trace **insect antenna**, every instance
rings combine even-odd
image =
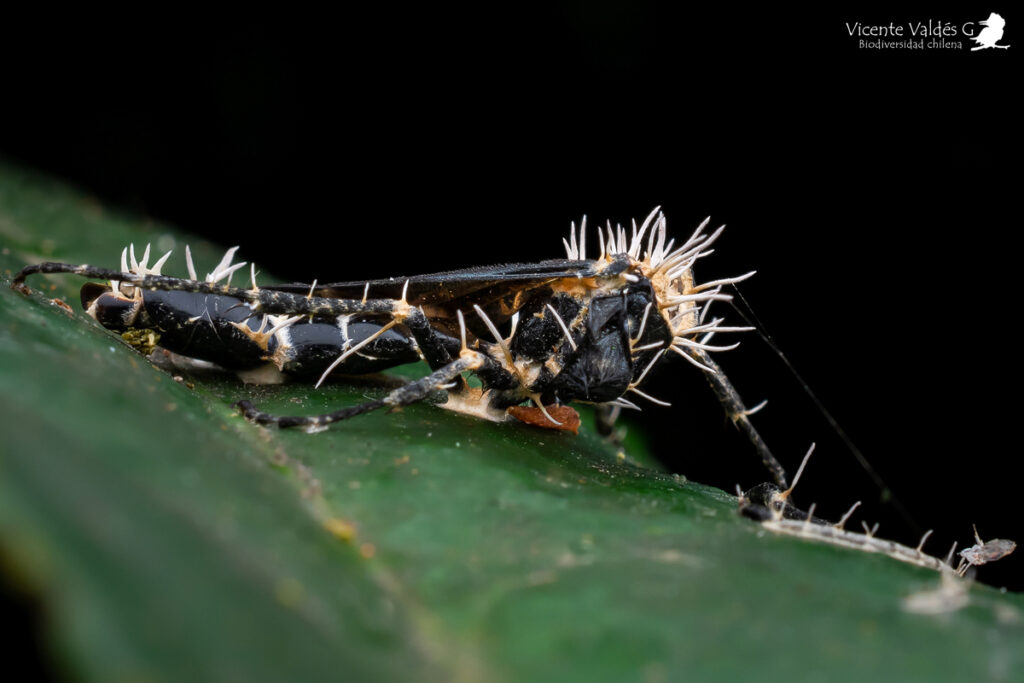
[[[822,402],[768,333],[751,306],[737,286],[733,283],[731,286],[747,311],[739,307],[734,299],[729,303],[745,322],[755,328],[758,335],[778,357],[819,411],[833,431],[840,439],[862,468],[867,473],[881,493],[883,501],[888,502],[914,533],[921,533],[921,527],[884,480]]]

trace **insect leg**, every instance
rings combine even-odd
[[[604,437],[610,437],[615,435],[615,425],[622,409],[620,405],[595,404],[595,415],[596,427],[600,435]]]
[[[711,370],[705,374],[715,394],[728,416],[746,436],[758,452],[764,465],[771,473],[776,484],[784,489],[788,488],[784,469],[770,451],[767,445],[748,418],[750,412],[745,406],[740,396],[720,367],[704,349],[687,346],[682,350],[693,359]]]
[[[434,328],[421,310],[411,307],[402,322],[415,339],[423,358],[432,370],[436,370],[451,362],[451,358],[458,355],[465,346],[462,340],[452,338]],[[508,390],[520,386],[520,378],[486,352],[491,345],[483,340],[475,340],[474,349],[480,352],[480,365],[473,370],[486,389]],[[467,390],[468,386],[463,378],[459,377],[454,379],[456,386],[449,389],[449,394],[458,394]]]
[[[368,300],[313,297],[268,289],[247,289],[212,283],[152,274],[142,275],[85,265],[45,262],[24,267],[12,281],[11,288],[25,291],[24,280],[31,275],[41,273],[46,274],[67,273],[89,278],[121,281],[146,290],[182,291],[229,296],[247,302],[254,313],[290,315],[308,315],[334,317],[345,314],[365,313],[397,316],[404,303],[389,299],[374,299]]]
[[[321,427],[387,406],[396,407],[407,405],[423,400],[432,392],[440,389],[455,379],[463,372],[481,367],[484,361],[483,355],[472,351],[468,351],[445,366],[420,379],[404,385],[396,389],[383,398],[343,409],[331,413],[314,416],[278,416],[259,411],[248,401],[243,400],[234,405],[241,409],[246,418],[261,424],[275,424],[281,428],[298,427],[302,426],[313,428]]]
[[[446,365],[452,361],[453,353],[457,353],[459,346],[459,341],[442,334],[434,329],[425,315],[418,308],[412,308],[403,321],[416,341],[425,360],[433,371]]]

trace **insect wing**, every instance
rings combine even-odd
[[[550,260],[532,264],[506,264],[478,267],[428,274],[372,280],[318,284],[313,290],[313,296],[341,298],[361,298],[368,283],[370,298],[399,298],[407,281],[409,302],[416,304],[453,303],[474,293],[502,286],[506,291],[516,291],[539,286],[556,279],[572,277],[593,277],[596,273],[596,263],[591,261]],[[298,293],[309,293],[311,285],[298,283],[264,287],[268,289]]]
[[[319,284],[312,289],[313,296],[349,299],[362,299],[365,293],[370,299],[399,299],[408,282],[406,295],[409,304],[425,307],[433,320],[445,319],[454,320],[456,310],[471,311],[475,305],[480,306],[496,324],[503,324],[535,294],[551,282],[567,278],[579,279],[593,277],[597,274],[597,262],[557,259],[527,264],[505,264],[477,267],[429,274],[374,280]],[[264,288],[295,293],[310,293],[310,285],[292,283]],[[479,327],[471,317],[467,322],[474,328]]]

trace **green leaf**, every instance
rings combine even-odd
[[[638,439],[631,440],[626,458],[584,426],[579,437],[515,424],[491,424],[423,405],[369,414],[314,435],[256,427],[237,417],[229,404],[245,397],[269,411],[313,415],[383,394],[380,383],[338,383],[319,391],[304,385],[250,386],[222,376],[179,382],[84,316],[50,303],[55,295],[77,306],[78,278],[34,277],[30,297],[0,286],[0,411],[4,433],[0,466],[0,552],[7,579],[40,597],[58,661],[71,678],[90,680],[611,680],[1002,680],[1019,676],[1024,662],[1024,598],[973,584],[966,609],[936,616],[909,613],[900,606],[909,594],[939,587],[936,573],[879,556],[773,535],[737,515],[733,496],[646,467]],[[0,165],[0,267],[7,277],[26,263],[52,259],[114,267],[127,242],[182,250],[185,237],[170,228],[111,213],[77,192],[19,170]],[[216,248],[192,241],[199,269],[220,259]],[[164,271],[184,272],[178,252]]]

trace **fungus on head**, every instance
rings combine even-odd
[[[597,262],[608,268],[615,265],[624,287],[646,281],[653,289],[657,310],[671,332],[672,338],[669,348],[705,371],[712,371],[686,353],[687,349],[710,351],[730,350],[739,345],[713,346],[707,343],[717,332],[739,332],[754,329],[747,327],[724,327],[720,317],[705,323],[711,301],[730,301],[732,296],[722,293],[722,287],[743,281],[754,275],[754,271],[735,277],[700,283],[696,281],[693,269],[695,262],[713,253],[711,246],[724,231],[724,225],[710,234],[704,232],[711,218],[705,219],[682,245],[675,247],[675,240],[667,238],[667,220],[657,206],[638,227],[634,219],[629,235],[620,224],[613,229],[609,221],[604,230],[598,228],[599,250]],[[581,222],[578,241],[573,222],[570,240],[564,240],[568,259],[585,260],[586,217]],[[620,265],[625,258],[628,266],[622,270]]]

